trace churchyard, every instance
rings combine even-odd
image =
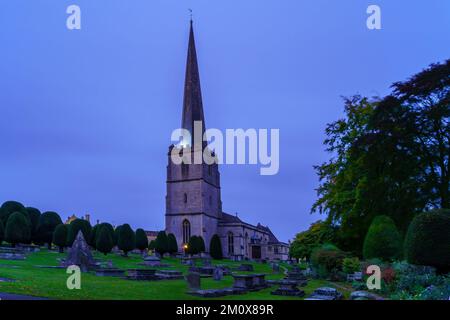
[[[66,258],[67,254],[42,248],[39,252],[27,253],[25,260],[0,260],[0,292],[27,295],[52,299],[130,299],[134,300],[157,299],[207,299],[188,293],[188,284],[185,279],[171,280],[144,281],[128,280],[123,278],[110,276],[97,276],[95,271],[83,272],[81,276],[81,289],[68,290],[66,283],[70,274],[66,274],[66,268],[60,267],[60,261]],[[126,257],[116,253],[105,255],[93,252],[94,259],[104,265],[112,264],[116,268],[125,270],[132,269],[139,269],[174,270],[181,271],[184,276],[188,275],[190,266],[182,263],[180,258],[166,257],[161,260],[162,266],[146,267],[142,265],[144,260],[140,254],[130,254]],[[244,294],[224,296],[216,299],[246,300],[256,299],[260,300],[267,299],[303,299],[311,295],[316,288],[323,287],[338,287],[345,297],[349,298],[350,290],[342,289],[346,284],[336,284],[323,280],[309,279],[307,285],[300,288],[305,294],[301,297],[290,297],[270,294],[279,286],[271,285],[264,289],[257,291],[250,291]],[[265,274],[267,280],[280,280],[285,277],[284,272],[291,265],[280,263],[280,273],[274,272],[270,263],[248,262],[239,262],[224,260],[211,260],[212,266],[222,265],[234,270],[243,264],[249,264],[253,266],[253,271],[233,271],[233,274],[243,275],[258,274]],[[201,278],[201,289],[221,289],[233,287],[234,280],[231,275],[223,275],[222,280],[216,280],[212,277]]]

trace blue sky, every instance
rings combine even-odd
[[[164,229],[165,179],[168,147],[172,130],[180,126],[184,75],[188,35],[189,7],[194,10],[195,30],[207,127],[220,128],[280,128],[280,174],[273,176],[260,176],[258,166],[221,166],[223,209],[253,223],[269,225],[280,239],[286,241],[321,217],[309,214],[319,182],[312,167],[329,159],[322,144],[326,124],[342,116],[342,95],[362,94],[370,96],[387,94],[392,82],[403,80],[432,63],[450,58],[450,2],[445,0],[416,1],[314,0],[223,1],[135,0],[3,0],[0,6],[0,201],[14,199],[39,209],[57,211],[64,218],[72,214],[81,215],[88,212],[93,218],[118,224],[128,222],[135,228]],[[378,4],[382,11],[382,30],[371,31],[366,28],[366,9],[369,4]],[[80,5],[82,12],[82,30],[70,31],[66,28],[66,8],[72,4]]]

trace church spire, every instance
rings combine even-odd
[[[193,29],[193,22],[191,17],[190,24],[190,29],[188,49],[185,80],[182,122],[182,128],[187,129],[191,134],[192,140],[189,145],[193,146],[194,132],[194,121],[202,121],[202,136],[205,131],[205,126],[203,108],[199,73],[198,66]]]

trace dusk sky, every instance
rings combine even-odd
[[[158,0],[3,0],[0,6],[0,202],[16,200],[44,211],[57,211],[64,220],[71,214],[79,216],[90,213],[93,220],[107,221],[116,225],[126,223],[149,230],[164,229],[167,154],[172,130],[180,127],[189,25],[188,8],[192,8],[207,128],[273,128],[280,129],[280,172],[273,176],[261,176],[256,165],[221,165],[221,177],[223,210],[253,224],[260,222],[270,227],[280,240],[286,241],[322,216],[310,213],[319,181],[312,167],[330,159],[322,144],[326,125],[342,116],[343,109],[342,96],[357,94],[372,96],[388,94],[391,83],[406,79],[432,63],[448,59],[450,52],[450,0],[413,1],[349,0],[344,1],[316,0],[226,0]],[[66,29],[66,8],[72,4],[80,5],[82,13],[82,30]],[[367,8],[371,4],[380,5],[382,14],[382,30],[367,30]]]

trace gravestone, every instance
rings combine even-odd
[[[186,277],[187,282],[189,291],[195,291],[200,290],[201,286],[201,279],[200,274],[195,272],[190,272]]]
[[[151,255],[153,256],[147,256],[144,258],[144,262],[143,264],[147,266],[159,266],[161,265],[160,258],[155,255]]]
[[[212,266],[211,259],[209,258],[204,258],[202,259],[203,261],[203,266],[209,267]]]
[[[277,290],[271,292],[272,295],[291,296],[301,297],[305,294],[303,290],[298,289],[297,285],[297,281],[293,280],[280,280],[282,281],[278,281],[279,288],[275,289]]]
[[[165,280],[174,280],[183,279],[183,276],[181,271],[175,270],[158,270],[156,274],[160,279]]]
[[[220,268],[215,268],[213,274],[213,279],[217,281],[218,281],[222,280],[223,276],[223,270]]]
[[[280,268],[279,264],[276,263],[272,263],[272,268],[273,272],[279,273],[280,272]]]
[[[86,272],[96,267],[96,264],[94,260],[91,252],[88,245],[85,240],[83,234],[80,229],[77,235],[74,242],[73,242],[72,246],[68,251],[67,257],[62,264],[65,268],[72,265],[76,265],[79,266],[82,272]]]
[[[159,278],[156,274],[156,270],[154,269],[128,269],[127,274],[127,279],[131,280],[146,281],[155,280],[159,280]]]
[[[350,298],[352,300],[379,300],[381,299],[377,296],[369,292],[365,291],[355,291],[351,293]]]
[[[338,291],[334,288],[328,287],[322,287],[315,290],[310,297],[305,300],[339,300],[343,299],[343,294]]]

